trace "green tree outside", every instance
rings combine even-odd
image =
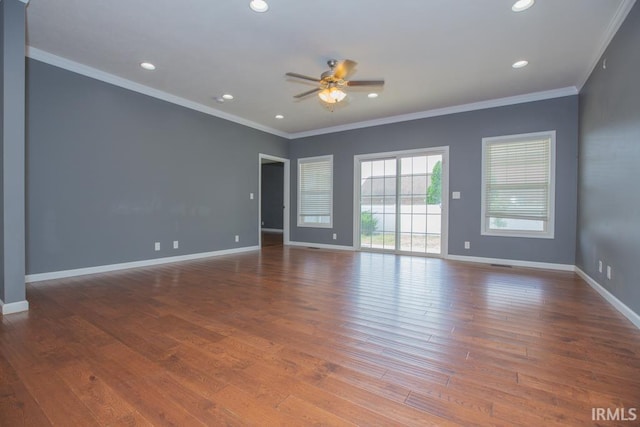
[[[442,195],[442,186],[441,182],[442,166],[441,161],[438,161],[434,166],[432,172],[431,179],[431,183],[427,190],[427,204],[440,204]]]
[[[378,220],[374,217],[370,211],[365,211],[361,213],[361,234],[367,236],[371,236],[377,230]]]

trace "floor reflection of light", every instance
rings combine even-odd
[[[544,304],[544,293],[543,283],[540,279],[523,277],[522,275],[515,275],[496,273],[491,273],[485,277],[479,288],[481,289],[486,303],[486,308],[495,309],[539,308]]]
[[[440,311],[430,311],[431,307],[437,302],[447,297],[442,294],[444,284],[441,275],[441,260],[422,257],[408,256],[402,256],[391,254],[360,253],[358,267],[353,270],[354,310],[365,314],[375,310],[375,305],[382,299],[385,303],[385,311],[396,315],[394,321],[400,321],[403,317],[422,316],[426,315],[438,320],[444,314]]]

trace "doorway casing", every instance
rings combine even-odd
[[[257,221],[258,225],[258,244],[260,248],[262,244],[262,163],[271,162],[283,163],[284,167],[283,186],[283,244],[288,245],[290,242],[289,232],[290,234],[290,209],[289,205],[290,197],[290,160],[288,159],[261,153],[259,154],[258,171],[258,217]]]

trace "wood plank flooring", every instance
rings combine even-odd
[[[0,318],[0,426],[115,426],[119,425],[236,426],[320,425],[341,426],[517,425],[538,426],[592,425],[592,408],[640,408],[640,332],[573,273],[485,266],[414,257],[267,246],[262,251],[189,262],[37,283],[26,287],[31,311]]]
[[[283,246],[283,234],[282,232],[262,231],[262,247],[275,246]]]

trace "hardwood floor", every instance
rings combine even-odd
[[[283,246],[283,232],[278,232],[262,231],[261,235],[262,237],[262,247],[273,246]]]
[[[593,407],[631,408],[640,406],[640,332],[573,273],[494,267],[414,257],[268,246],[259,252],[32,284],[27,287],[30,312],[2,317],[0,332],[0,426],[230,425],[361,425],[365,426],[420,425],[590,425]]]

